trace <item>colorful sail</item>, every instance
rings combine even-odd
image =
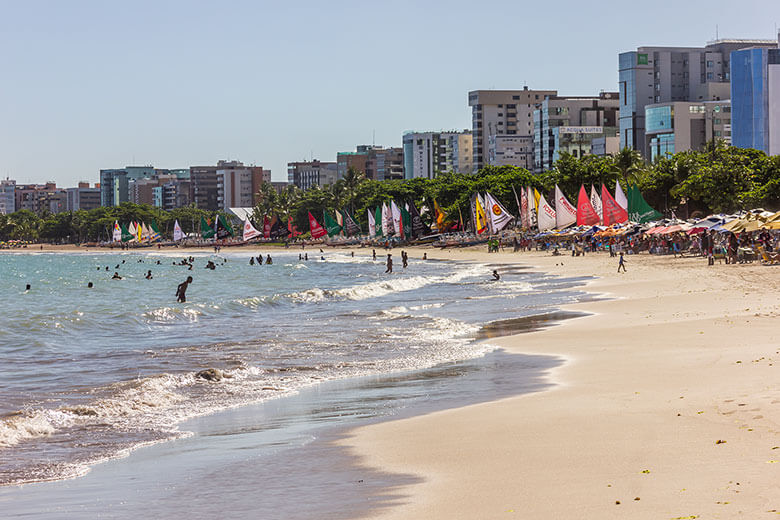
[[[605,226],[613,225],[613,224],[626,222],[628,219],[628,215],[626,210],[622,208],[610,194],[605,186],[602,183],[602,196],[601,194],[603,209],[602,221]]]
[[[252,224],[249,219],[245,219],[243,227],[242,240],[247,241],[257,237],[261,236],[261,234]]]
[[[150,224],[150,239],[153,243],[154,242],[161,240],[162,238],[160,231],[154,219],[153,218]]]
[[[292,236],[294,238],[302,234],[302,232],[298,231],[298,229],[296,225],[294,225],[292,216],[288,216],[288,230],[289,232]]]
[[[310,231],[312,238],[317,239],[321,238],[327,234],[327,231],[318,223],[313,215],[308,211],[308,216],[310,227]]]
[[[556,224],[556,211],[546,201],[543,195],[540,194],[538,205],[537,217],[538,227],[539,231],[543,231],[555,228]]]
[[[530,229],[530,221],[528,211],[528,202],[527,191],[524,187],[521,190],[520,215],[521,217],[521,227],[525,229]]]
[[[532,229],[538,226],[537,212],[536,208],[538,207],[536,201],[536,190],[529,186],[527,189],[528,211],[529,224],[529,228]]]
[[[270,239],[271,235],[271,224],[272,226],[271,219],[266,215],[265,214],[263,221],[263,237],[267,239]]]
[[[228,227],[223,216],[218,214],[215,223],[215,232],[216,238],[221,240],[233,235],[232,228]]]
[[[590,201],[593,208],[599,218],[599,222],[597,224],[601,222],[603,211],[601,199],[598,194],[593,185],[591,185]]]
[[[567,199],[556,183],[555,188],[555,204],[556,228],[563,229],[577,222],[577,210]]]
[[[178,220],[175,220],[174,226],[173,237],[174,241],[178,241],[183,239],[184,238],[184,234]]]
[[[215,230],[211,227],[209,222],[202,216],[200,225],[201,231],[201,235],[203,239],[213,238],[215,234]]]
[[[112,240],[115,242],[120,242],[122,239],[122,230],[118,222],[115,219],[115,223],[113,227]]]
[[[581,187],[578,197],[577,210],[577,226],[590,225],[596,225],[600,220],[600,218],[593,207],[585,189],[583,184]]]
[[[628,206],[628,200],[619,183],[619,181],[616,181],[615,196],[615,200],[619,206],[625,210],[627,210]]]
[[[342,226],[340,226],[336,220],[325,210],[323,210],[323,219],[324,227],[326,228],[328,236],[332,237],[339,234],[342,230]]]
[[[628,214],[629,220],[638,223],[644,223],[660,219],[663,215],[651,207],[642,196],[638,187],[632,186],[628,186]]]
[[[374,213],[374,218],[376,231],[375,234],[371,235],[373,237],[382,237],[382,221],[383,217],[382,210],[382,206],[377,206]]]
[[[437,202],[434,198],[434,203],[435,219],[437,230],[440,234],[445,231],[445,225],[447,214],[443,212]]]
[[[412,221],[411,216],[408,210],[403,206],[399,207],[401,218],[401,224],[402,236],[407,240],[411,238],[412,234]]]
[[[492,232],[493,233],[497,233],[514,221],[514,217],[510,215],[504,206],[488,192],[485,194],[485,198],[487,206],[488,218]]]
[[[382,207],[382,234],[386,237],[392,235],[395,231],[393,224],[393,216],[390,208],[387,204],[383,202]]]

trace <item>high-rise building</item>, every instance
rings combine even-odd
[[[404,156],[402,147],[392,147],[388,148],[374,147],[369,152],[366,164],[366,178],[374,180],[400,180],[404,178]]]
[[[731,144],[731,105],[728,101],[690,102],[672,102],[647,105],[645,109],[645,122],[646,148],[649,154],[648,158],[653,162],[667,154],[690,150],[702,151],[705,147],[706,143],[714,139],[723,139],[727,144]]]
[[[192,186],[191,201],[198,208],[216,212],[220,207],[218,199],[218,178],[217,171],[220,169],[243,167],[243,163],[236,161],[225,161],[221,160],[214,166],[193,166],[189,167],[191,186]]]
[[[780,155],[780,33],[775,48],[758,47],[732,51],[730,64],[731,78],[732,130],[734,147],[759,149],[770,155]]]
[[[15,196],[15,211],[28,210],[39,214],[47,212],[54,213],[59,213],[67,210],[67,195],[65,191],[56,187],[56,182],[48,182],[44,185],[34,184],[16,185],[14,196]]]
[[[619,53],[620,137],[620,147],[634,148],[647,158],[645,130],[645,105],[681,101],[701,102],[727,100],[730,96],[730,55],[732,51],[750,47],[769,47],[777,44],[772,40],[744,40],[722,39],[709,43],[704,47],[639,47],[634,51]]]
[[[536,173],[552,169],[562,152],[567,152],[578,158],[592,153],[593,137],[616,136],[618,131],[617,124],[619,105],[618,92],[602,92],[598,96],[588,97],[573,97],[547,96],[534,113],[533,169]]]
[[[101,192],[100,185],[96,184],[94,187],[90,187],[88,182],[79,182],[77,187],[73,188],[66,188],[67,201],[66,206],[67,211],[89,210],[97,208],[101,206]]]
[[[300,189],[306,190],[314,186],[322,187],[335,183],[338,177],[338,164],[335,162],[323,162],[318,160],[308,161],[292,162],[288,163],[288,179]]]
[[[154,177],[158,171],[152,166],[128,166],[123,169],[100,169],[101,206],[117,206],[124,202],[131,202],[129,182],[143,179],[149,179]]]
[[[226,211],[230,208],[242,208],[253,207],[258,201],[258,193],[263,182],[271,182],[271,171],[255,166],[231,166],[217,169],[217,202],[220,208]]]
[[[370,150],[377,147],[371,145],[358,145],[355,152],[337,152],[337,171],[338,179],[342,178],[346,175],[347,171],[351,168],[362,173],[366,174],[366,165]]]
[[[533,136],[533,112],[542,102],[546,96],[557,95],[557,90],[530,90],[525,86],[522,90],[479,90],[469,92],[469,104],[472,108],[473,160],[473,171],[477,171],[488,164],[490,136]]]
[[[472,135],[470,131],[466,130],[462,132],[409,132],[403,135],[403,152],[404,178],[408,179],[417,178],[433,178],[439,173],[450,171],[458,173],[472,173],[472,156],[471,149]]]
[[[532,136],[524,135],[490,135],[488,150],[488,164],[492,166],[515,166],[529,170],[533,170],[533,148],[534,140]]]
[[[9,214],[15,212],[15,198],[16,180],[6,179],[4,180],[0,180],[0,214]]]

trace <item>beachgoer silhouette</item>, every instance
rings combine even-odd
[[[266,259],[266,262],[264,262],[268,265],[272,265],[273,262],[271,257],[270,254],[269,254]]]
[[[374,262],[376,259],[376,250],[374,249],[372,249],[372,254]]]
[[[305,253],[304,256],[304,260],[307,261],[308,259],[308,253]]]
[[[623,269],[623,272],[626,272],[626,269],[624,260],[624,256],[622,252],[620,252],[619,257],[619,263],[617,272],[619,273],[622,266]]]
[[[117,273],[119,272],[115,272],[113,276],[112,275],[112,279],[116,279],[120,280],[123,278]]]
[[[186,291],[189,285],[193,280],[191,276],[188,276],[185,282],[178,285],[176,293],[177,301],[182,303],[186,302]]]
[[[31,290],[31,284],[26,284],[26,289],[24,290],[29,291]]]
[[[88,282],[87,286],[88,288],[92,288],[93,287],[93,283],[91,281],[89,282]]]
[[[404,251],[401,252],[402,262],[402,266],[403,268],[407,268],[408,266],[408,256],[406,252]]]
[[[387,254],[386,267],[387,267],[385,273],[392,273],[393,269],[393,263],[392,259],[391,254]]]
[[[500,276],[497,271],[498,270],[493,270],[493,273],[492,273],[494,280],[498,281],[499,279],[500,281]]]
[[[423,255],[422,259],[425,260],[427,260],[427,253],[426,251]]]
[[[153,278],[151,270],[148,270],[147,274],[145,276],[146,279],[153,279]]]
[[[255,265],[254,257],[250,257],[249,265]]]

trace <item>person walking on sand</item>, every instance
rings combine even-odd
[[[186,302],[186,292],[189,284],[192,283],[193,279],[191,276],[188,276],[185,282],[178,285],[176,293],[177,299],[178,302],[182,303]]]
[[[625,274],[626,270],[623,251],[622,253],[621,251],[619,254],[619,263],[617,272],[619,273],[621,268],[621,266]]]
[[[387,254],[387,259],[386,264],[387,268],[385,272],[387,274],[391,274],[393,270],[393,265],[392,256],[391,254]]]

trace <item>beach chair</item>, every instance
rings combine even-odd
[[[764,265],[780,265],[780,253],[768,253],[762,245],[757,248],[761,258],[761,263]]]

